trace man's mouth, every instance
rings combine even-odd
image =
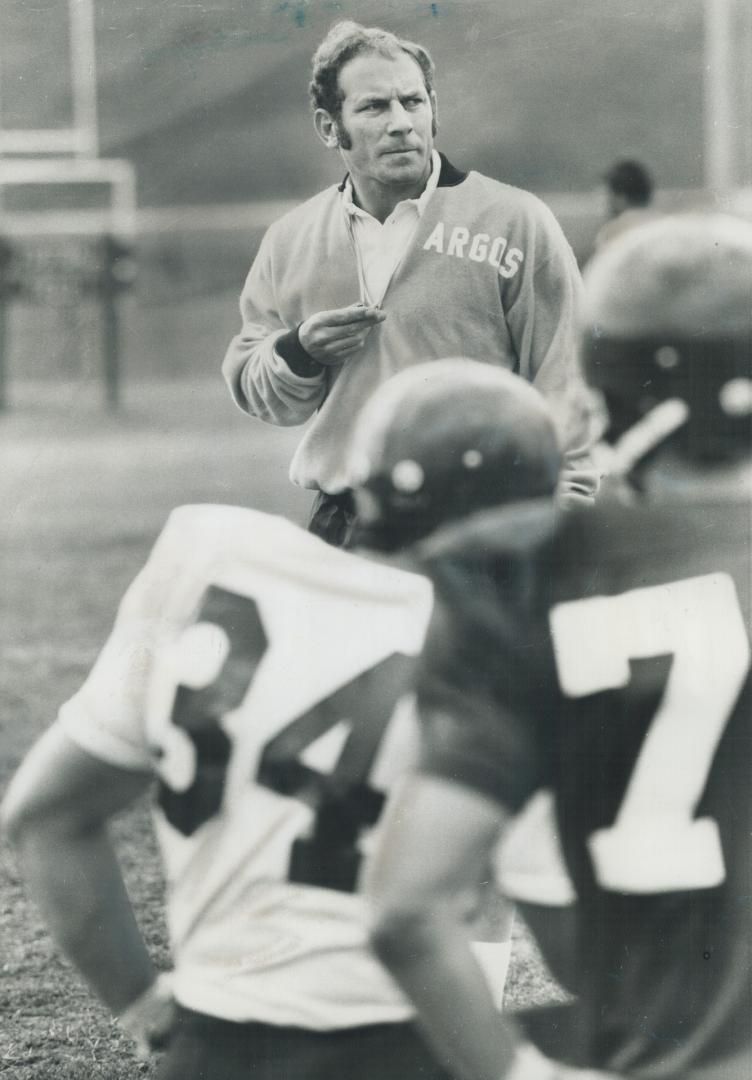
[[[392,149],[384,152],[385,155],[397,155],[418,152],[418,148],[410,147],[404,147],[406,148]]]

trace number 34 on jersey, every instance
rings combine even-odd
[[[360,837],[378,821],[388,784],[412,757],[416,735],[410,714],[394,708],[409,688],[413,664],[421,648],[431,608],[431,589],[423,578],[331,549],[288,523],[254,513],[254,535],[231,528],[217,529],[217,519],[208,521],[215,540],[200,547],[212,555],[193,560],[172,591],[173,617],[157,652],[147,700],[147,735],[157,757],[162,812],[175,830],[189,838],[218,814],[231,814],[253,785],[295,803],[298,835],[292,840],[287,877],[292,882],[351,892],[360,866]]]

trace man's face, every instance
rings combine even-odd
[[[426,90],[421,70],[415,61],[405,53],[392,57],[369,53],[355,58],[343,66],[339,78],[343,101],[339,130],[347,134],[349,146],[341,146],[342,155],[355,183],[376,184],[400,189],[422,184],[428,176],[433,145],[433,104]]]

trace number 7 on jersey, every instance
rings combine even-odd
[[[558,604],[549,614],[559,681],[564,694],[573,699],[628,686],[631,676],[629,660],[669,655],[673,659],[663,695],[643,742],[613,826],[594,832],[587,841],[598,882],[606,889],[638,894],[714,887],[724,880],[725,870],[718,826],[712,818],[695,818],[717,748],[750,668],[750,647],[733,580],[723,572],[623,593]]]

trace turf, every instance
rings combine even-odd
[[[189,502],[239,503],[304,521],[310,497],[289,485],[286,466],[301,432],[270,429],[241,415],[228,400],[218,379],[125,386],[121,411],[112,416],[102,409],[97,384],[20,384],[13,389],[14,409],[0,417],[0,497],[4,509],[0,540],[3,556],[0,603],[5,633],[0,651],[0,794],[30,743],[53,721],[58,706],[80,685],[108,631],[121,593],[143,561],[171,508]],[[108,1014],[59,955],[23,891],[10,850],[3,844],[0,848],[0,1075],[17,1080],[112,1080],[153,1076],[153,1064],[140,1065]],[[162,907],[162,876],[146,805],[139,804],[113,824],[122,865],[142,930],[158,965],[168,966]],[[542,1000],[555,992],[523,927],[518,930],[507,998],[512,1005]]]

